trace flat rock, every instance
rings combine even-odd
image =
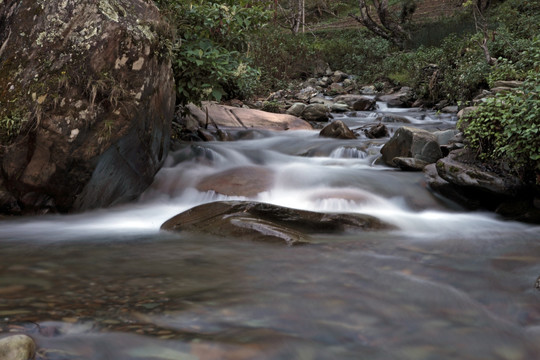
[[[393,163],[398,167],[403,170],[408,171],[421,171],[429,164],[428,162],[413,158],[405,157],[397,157],[393,159]]]
[[[25,360],[34,359],[36,351],[36,346],[32,338],[26,335],[18,334],[19,335],[14,335],[3,338],[0,339],[0,359],[5,360]]]
[[[274,174],[266,168],[254,166],[245,166],[243,167],[238,167],[205,177],[197,184],[196,188],[200,191],[214,191],[217,193],[229,196],[236,196],[253,197],[260,193],[270,189],[274,182]]]
[[[363,231],[387,229],[391,229],[391,226],[369,215],[351,214],[329,214],[293,209],[265,203],[234,201],[225,201],[205,204],[195,207],[168,220],[162,225],[160,229],[171,231],[185,231],[209,234],[218,236],[239,238],[247,240],[296,245],[308,243],[310,234],[320,234],[341,233],[349,231]]]
[[[258,129],[269,130],[311,130],[312,126],[305,121],[293,115],[272,113],[254,109],[239,108],[230,106],[222,105],[212,102],[203,102],[201,109],[192,104],[187,106],[190,113],[186,118],[185,125],[189,128],[194,129],[206,126],[206,111],[208,111],[208,118],[209,126],[216,125],[219,127],[230,128]]]
[[[437,161],[436,168],[439,176],[450,183],[461,187],[478,189],[496,194],[508,196],[512,196],[519,191],[522,185],[518,179],[508,176],[504,176],[483,170],[473,164],[467,164],[459,160],[460,155],[464,154],[464,150],[456,150],[451,152],[448,156]]]

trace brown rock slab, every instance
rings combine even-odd
[[[217,193],[229,196],[239,196],[252,197],[271,188],[274,182],[274,174],[268,168],[253,166],[247,166],[243,167],[238,167],[226,170],[222,172],[205,177],[197,184],[196,188],[200,191],[214,191]]]
[[[222,105],[212,102],[203,102],[202,107],[199,108],[192,104],[188,105],[190,113],[186,120],[186,127],[195,129],[206,126],[206,111],[208,111],[209,126],[216,125],[219,127],[230,128],[259,129],[283,131],[284,130],[312,130],[312,126],[305,121],[293,115],[273,113],[255,109],[240,108],[231,106]]]
[[[348,231],[362,231],[388,229],[393,228],[378,219],[368,215],[352,214],[329,214],[293,209],[265,203],[234,201],[226,201],[205,204],[195,207],[168,220],[160,228],[164,230],[196,232],[220,236],[275,243],[283,243],[287,245],[297,245],[309,242],[309,234],[322,233],[340,233]]]

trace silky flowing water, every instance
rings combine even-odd
[[[421,173],[402,172],[379,164],[377,160],[383,140],[341,140],[320,138],[317,131],[264,132],[266,131],[234,131],[235,142],[180,143],[156,177],[153,185],[133,204],[76,215],[59,215],[1,220],[0,225],[0,330],[4,333],[23,332],[33,336],[39,347],[38,359],[57,360],[202,359],[475,359],[527,360],[540,358],[540,293],[533,286],[540,273],[540,227],[502,220],[490,213],[468,212],[428,191]],[[159,227],[168,218],[197,205],[223,199],[246,199],[323,212],[368,213],[396,226],[397,230],[313,236],[311,245],[291,247],[213,236],[160,232]],[[223,172],[235,168],[259,169],[273,179],[255,196],[229,196],[196,189],[202,179],[219,179]],[[425,112],[394,110],[414,125],[432,130],[452,128],[454,119]],[[354,129],[373,123],[380,112],[338,116]],[[393,130],[404,123],[389,123]]]

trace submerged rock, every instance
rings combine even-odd
[[[398,157],[415,158],[432,164],[442,157],[442,154],[436,136],[426,130],[410,127],[401,127],[396,131],[391,139],[385,144],[381,150],[382,158],[387,165],[396,166],[392,159]]]
[[[232,237],[255,241],[284,243],[288,245],[297,245],[309,242],[309,234],[318,234],[340,233],[348,231],[364,231],[386,229],[391,229],[391,226],[369,215],[351,214],[329,214],[293,209],[265,203],[234,201],[224,201],[205,204],[195,207],[168,220],[160,228],[164,230],[196,232],[226,237]]]
[[[270,189],[274,182],[274,174],[268,168],[253,166],[244,166],[226,170],[217,174],[213,174],[204,178],[197,184],[196,188],[200,191],[213,191],[220,194],[231,196],[238,196],[253,197],[260,193]]]
[[[0,359],[7,360],[34,360],[36,351],[36,346],[32,338],[26,335],[18,334],[19,335],[14,335],[3,338],[0,339]]]
[[[322,129],[319,135],[322,137],[325,137],[341,139],[356,139],[356,136],[353,131],[348,128],[341,120],[336,120],[331,123]]]
[[[161,39],[170,37],[168,27],[153,2],[142,0],[82,1],[43,1],[24,0],[0,2],[0,53],[0,117],[18,120],[11,132],[1,143],[6,146],[0,153],[6,187],[21,206],[23,197],[37,199],[37,203],[25,203],[24,211],[42,211],[45,197],[52,199],[44,203],[54,211],[80,210],[106,206],[135,198],[148,186],[167,155],[175,98],[172,68]]]

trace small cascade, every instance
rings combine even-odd
[[[340,158],[353,159],[363,159],[367,157],[367,153],[355,147],[339,147],[339,148],[335,150],[331,153],[329,157],[331,158],[335,158],[342,159]]]

